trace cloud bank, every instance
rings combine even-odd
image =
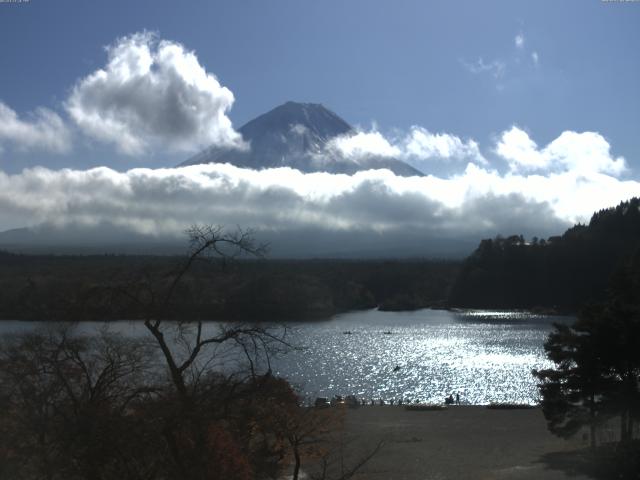
[[[371,250],[429,255],[443,254],[443,245],[456,241],[464,243],[470,249],[480,238],[502,234],[522,233],[528,236],[546,236],[560,233],[573,222],[588,219],[594,210],[615,204],[640,192],[640,182],[619,179],[604,173],[565,171],[532,176],[510,172],[504,174],[470,163],[463,172],[449,178],[427,177],[399,177],[386,170],[372,170],[350,175],[322,173],[302,173],[287,167],[258,171],[238,168],[227,164],[198,165],[174,169],[134,169],[121,173],[105,167],[83,171],[34,168],[15,175],[0,174],[0,206],[5,223],[11,219],[66,227],[70,225],[92,227],[108,224],[132,233],[161,237],[180,238],[185,228],[194,223],[215,223],[255,228],[259,238],[275,241],[279,254],[314,255],[333,252],[362,252],[363,246]],[[403,250],[409,240],[417,248],[411,252]]]
[[[121,38],[107,48],[108,60],[106,66],[79,80],[75,85],[66,103],[66,110],[82,132],[96,140],[114,145],[122,153],[132,155],[144,154],[153,148],[167,148],[174,151],[192,152],[210,144],[243,148],[241,137],[233,128],[227,113],[234,101],[233,92],[220,84],[216,77],[201,66],[195,54],[187,50],[179,43],[158,39],[153,33],[143,32]]]

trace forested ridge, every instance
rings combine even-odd
[[[175,298],[172,316],[189,319],[274,320],[299,320],[328,317],[339,312],[377,307],[388,310],[407,310],[445,304],[460,264],[456,261],[406,260],[274,260],[266,258],[223,262],[198,259],[189,272]],[[142,279],[151,291],[161,289],[183,257],[101,255],[81,256],[23,255],[0,252],[0,319],[49,320],[105,320],[142,318],[140,308],[122,296],[113,298],[113,290],[138,289]]]
[[[544,239],[533,238],[529,241],[518,235],[482,240],[477,248],[465,261],[451,291],[450,305],[457,307],[480,308],[509,308],[554,310],[560,312],[575,312],[586,303],[604,300],[611,275],[640,247],[640,198],[633,198],[614,207],[595,212],[588,225],[579,224],[567,230],[563,235]]]

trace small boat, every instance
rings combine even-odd
[[[383,334],[388,335],[392,334],[392,332],[390,331],[384,331]]]
[[[396,372],[400,370],[402,368],[398,365],[396,365],[393,370],[393,372]]]

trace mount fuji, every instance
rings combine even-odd
[[[298,103],[289,101],[244,124],[239,130],[245,142],[249,144],[249,148],[244,150],[218,147],[214,146],[207,148],[184,162],[180,166],[214,163],[227,163],[243,168],[260,169],[280,167],[290,167],[305,172],[323,172],[352,174],[358,171],[385,168],[400,176],[420,176],[424,174],[407,163],[394,158],[379,156],[367,156],[359,159],[347,158],[327,149],[329,142],[337,137],[355,134],[356,130],[336,114],[320,104],[308,103]]]

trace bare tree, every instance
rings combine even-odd
[[[19,337],[6,344],[0,353],[0,405],[8,414],[0,420],[0,477],[34,479],[157,480],[249,480],[253,478],[279,478],[283,469],[294,468],[294,478],[299,478],[303,463],[321,478],[349,479],[380,447],[354,462],[352,456],[345,462],[345,441],[335,442],[343,427],[334,414],[304,407],[287,381],[271,375],[271,355],[290,349],[285,328],[271,329],[259,323],[206,323],[205,318],[181,317],[180,308],[194,282],[193,270],[208,266],[207,262],[221,262],[223,267],[243,254],[261,258],[267,247],[255,243],[251,232],[239,229],[228,234],[222,227],[196,226],[189,229],[190,247],[187,257],[172,270],[159,276],[157,269],[143,269],[139,275],[92,290],[97,305],[135,305],[150,336],[140,341],[125,341],[103,332],[95,338],[72,335],[70,330]],[[168,375],[159,377],[158,359]]]
[[[129,478],[152,478],[147,474],[156,468],[149,456],[145,457],[146,447],[139,448],[135,458],[128,447],[141,429],[130,429],[136,407],[156,391],[156,387],[149,383],[147,350],[139,342],[103,332],[91,337],[77,335],[71,325],[5,338],[0,352],[0,391],[4,413],[0,425],[2,431],[0,453],[3,457],[0,462],[7,471],[0,470],[1,478],[116,478],[126,470]],[[121,438],[124,430],[130,432],[126,439]]]
[[[176,300],[191,271],[205,262],[218,262],[224,267],[230,262],[242,256],[261,257],[266,253],[266,245],[256,244],[252,231],[239,229],[228,233],[222,226],[191,226],[187,232],[189,239],[189,251],[184,261],[161,279],[145,274],[136,279],[116,286],[112,291],[134,303],[143,314],[143,322],[161,352],[177,401],[167,400],[163,415],[164,420],[163,435],[175,468],[175,476],[181,478],[214,478],[206,458],[216,454],[210,450],[212,431],[219,432],[231,428],[228,421],[232,401],[250,410],[251,398],[257,389],[264,388],[270,373],[270,356],[275,352],[289,347],[286,338],[286,329],[273,330],[258,323],[225,323],[207,324],[201,319],[185,321],[175,312]],[[229,363],[244,357],[245,369],[230,368]],[[240,414],[235,407],[236,417]],[[248,416],[254,413],[247,411]]]
[[[234,344],[240,347],[252,367],[255,366],[255,358],[261,354],[268,355],[272,346],[285,344],[282,329],[277,333],[257,324],[219,323],[215,329],[207,328],[202,319],[191,319],[187,321],[174,317],[175,297],[191,271],[199,262],[213,261],[225,264],[242,256],[263,257],[267,250],[267,246],[255,242],[252,231],[239,228],[232,232],[227,232],[222,226],[194,225],[187,230],[190,246],[186,259],[166,275],[159,279],[143,271],[141,276],[111,287],[112,292],[136,304],[143,317],[144,326],[151,334],[163,355],[172,382],[182,401],[189,401],[189,378],[196,378],[199,374],[193,370],[211,362],[202,360],[206,347],[214,347],[224,344]]]

